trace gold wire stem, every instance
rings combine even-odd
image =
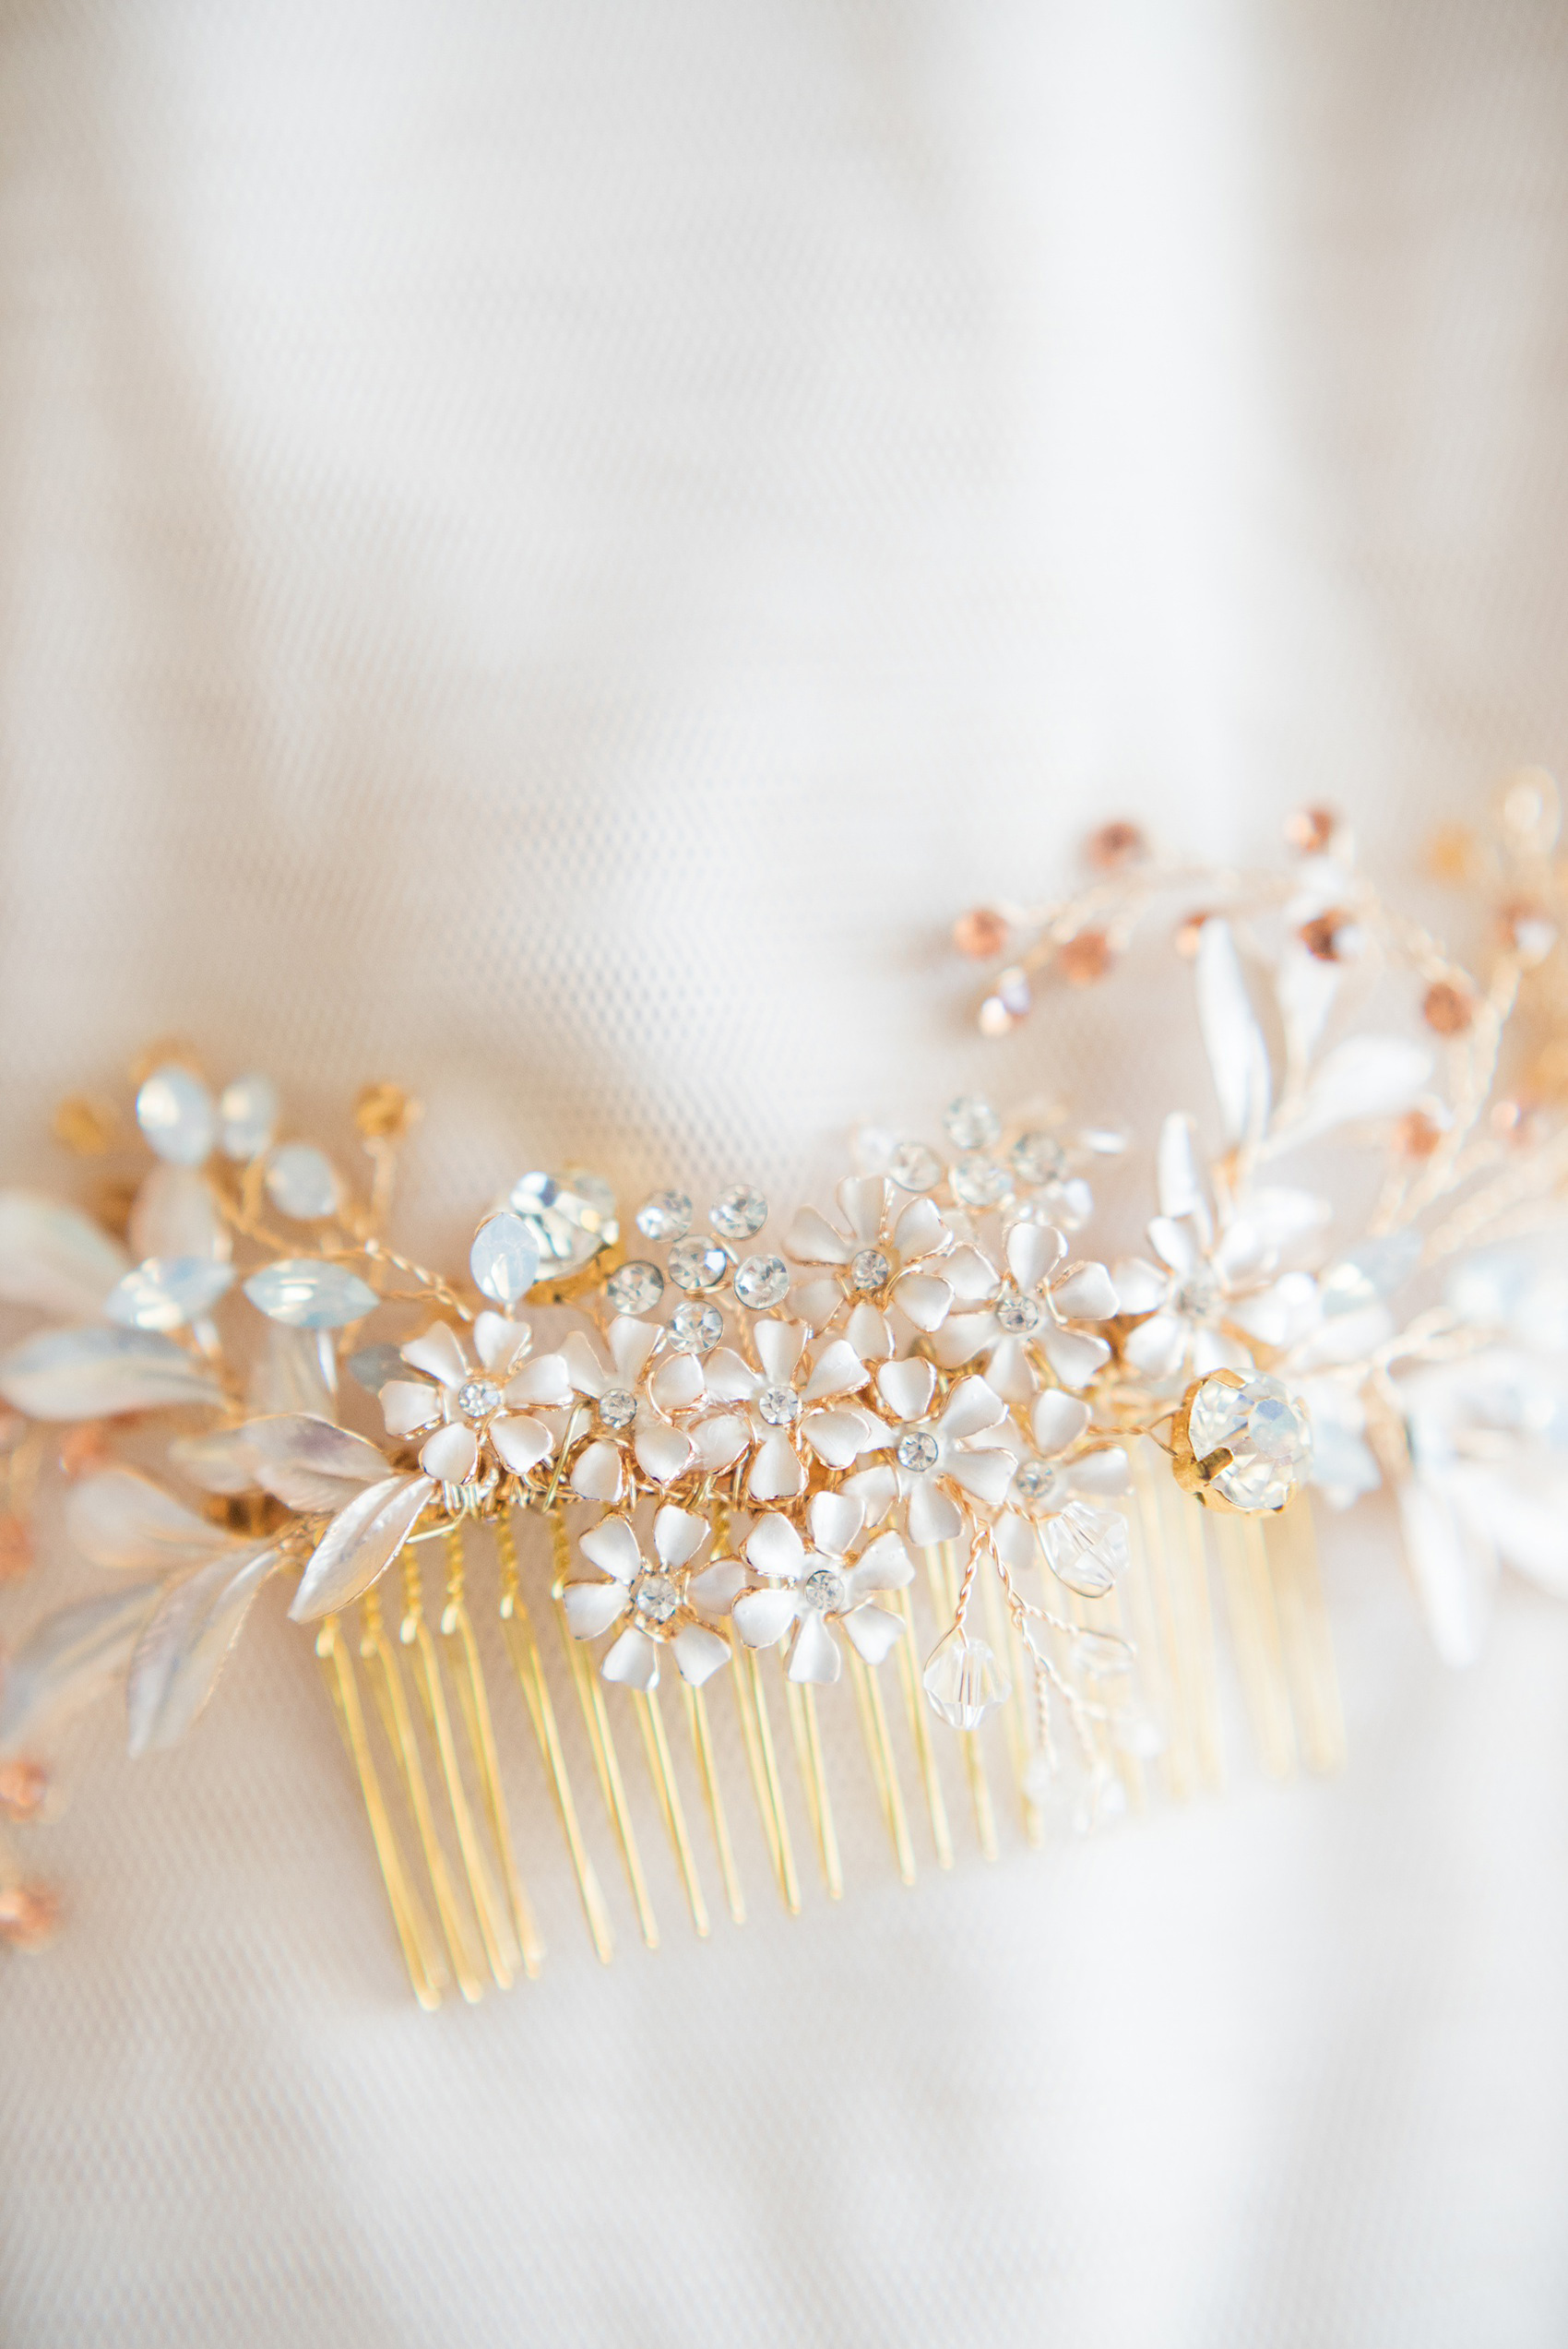
[[[422,1580],[417,1550],[405,1549],[402,1563],[405,1606],[398,1631],[399,1644],[409,1650],[426,1719],[432,1734],[483,1949],[492,1976],[499,1987],[510,1987],[517,1952],[476,1830],[451,1726],[438,1651],[423,1612]]]
[[[361,1656],[367,1665],[386,1738],[398,1765],[430,1880],[455,1979],[464,1998],[472,2004],[482,1995],[482,1983],[436,1829],[422,1762],[396,1651],[385,1629],[377,1591],[373,1588],[361,1599]]]
[[[852,1646],[848,1649],[849,1664],[869,1760],[901,1881],[909,1886],[915,1881],[915,1862],[880,1689],[874,1675]]]
[[[490,1704],[465,1593],[465,1566],[461,1528],[454,1523],[447,1535],[448,1580],[440,1628],[457,1690],[484,1810],[525,1973],[537,1978],[543,1958],[543,1943],[516,1859],[495,1743]]]
[[[988,1636],[999,1658],[1006,1658],[1011,1664],[1009,1695],[1004,1710],[1004,1729],[1027,1839],[1032,1847],[1039,1848],[1044,1842],[1044,1817],[1039,1807],[1026,1792],[1025,1780],[1031,1753],[1029,1722],[1032,1674],[1019,1651],[1016,1625],[1011,1625],[1004,1605],[1002,1590],[994,1573],[982,1569],[979,1577]]]
[[[392,1822],[386,1809],[365,1725],[351,1656],[340,1634],[339,1618],[332,1615],[325,1619],[316,1639],[316,1652],[339,1723],[358,1777],[372,1837],[411,1988],[419,2004],[428,2011],[438,2008],[446,1976],[426,1919],[406,1873]]]
[[[1311,1499],[1301,1491],[1281,1515],[1265,1525],[1265,1537],[1304,1759],[1313,1771],[1327,1775],[1343,1768],[1346,1756],[1344,1725],[1330,1626],[1322,1589]]]
[[[708,1938],[710,1927],[705,1900],[686,1825],[656,1690],[632,1691],[633,1702],[642,1737],[646,1759],[678,1866],[697,1938]]]
[[[582,1837],[563,1747],[532,1622],[521,1592],[516,1541],[509,1517],[496,1520],[493,1528],[500,1565],[500,1615],[505,1642],[540,1751],[573,1866],[584,1914],[595,1951],[601,1962],[609,1963],[613,1952],[613,1936],[607,1906]]]
[[[906,1636],[897,1643],[896,1653],[907,1717],[927,1806],[936,1860],[940,1868],[952,1868],[954,1855],[943,1790],[937,1768],[929,1710],[921,1686],[914,1643],[914,1615],[909,1588],[901,1589],[892,1595],[906,1628]]]
[[[659,1947],[659,1935],[636,1840],[601,1686],[591,1656],[572,1633],[561,1601],[570,1561],[569,1540],[563,1516],[556,1510],[550,1517],[553,1568],[552,1592],[560,1632],[584,1720],[600,1790],[623,1860],[645,1945],[651,1950]]]
[[[757,1655],[731,1632],[731,1644],[734,1655],[734,1690],[754,1795],[782,1899],[790,1914],[800,1914],[801,1894]]]
[[[1244,1696],[1264,1770],[1280,1780],[1290,1776],[1296,1765],[1296,1743],[1278,1621],[1269,1574],[1269,1562],[1260,1525],[1252,1517],[1222,1517],[1214,1524],[1213,1538],[1224,1578],[1234,1647]]]
[[[994,1817],[979,1731],[958,1732],[966,1776],[968,1783],[978,1841],[983,1856],[991,1861],[999,1856]],[[958,1586],[956,1544],[949,1541],[923,1550],[939,1622],[951,1621],[956,1610]]]
[[[735,1865],[712,1744],[711,1729],[703,1690],[681,1679],[683,1701],[709,1818],[727,1906],[732,1922],[739,1926],[745,1922],[744,1899]]]
[[[797,1762],[827,1896],[836,1900],[842,1896],[842,1872],[836,1830],[825,1773],[814,1688],[790,1681],[785,1669],[783,1678]]]

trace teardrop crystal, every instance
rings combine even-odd
[[[255,1073],[232,1081],[223,1090],[219,1103],[220,1146],[226,1157],[239,1163],[250,1163],[269,1146],[277,1127],[279,1104],[276,1088],[268,1078]]]
[[[932,1652],[923,1670],[923,1684],[932,1707],[954,1729],[974,1731],[1006,1699],[1011,1686],[988,1642],[969,1638],[964,1627],[955,1625]]]
[[[216,1125],[216,1109],[207,1087],[188,1068],[172,1062],[156,1070],[140,1088],[136,1103],[137,1119],[152,1149],[160,1158],[180,1165],[196,1166],[203,1164],[212,1150]]]
[[[336,1213],[341,1199],[341,1185],[327,1155],[313,1144],[290,1142],[273,1151],[267,1163],[265,1179],[267,1195],[281,1213],[296,1222],[318,1221]]]
[[[540,1249],[536,1235],[518,1215],[505,1211],[493,1215],[478,1231],[470,1251],[470,1272],[481,1294],[507,1310],[523,1299],[539,1277]]]

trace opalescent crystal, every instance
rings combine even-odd
[[[244,1282],[244,1294],[254,1306],[270,1318],[291,1328],[330,1329],[346,1326],[373,1311],[379,1299],[364,1281],[341,1265],[308,1258],[280,1260],[266,1267]]]
[[[256,1073],[236,1079],[225,1087],[219,1100],[220,1145],[225,1156],[238,1163],[250,1163],[267,1148],[276,1130],[280,1107],[276,1089],[267,1077]]]
[[[265,1183],[269,1198],[281,1213],[296,1222],[319,1221],[337,1212],[341,1194],[339,1178],[327,1156],[310,1143],[289,1143],[273,1151],[266,1167]]]
[[[235,1276],[232,1265],[205,1257],[149,1258],[125,1275],[104,1302],[105,1318],[124,1328],[164,1331],[174,1330],[206,1314],[232,1285]]]
[[[470,1271],[477,1287],[489,1298],[507,1311],[523,1298],[539,1276],[540,1250],[536,1233],[518,1216],[504,1210],[487,1220],[476,1234],[470,1251]]]
[[[178,1164],[196,1166],[204,1163],[212,1150],[216,1127],[216,1110],[208,1088],[190,1070],[176,1063],[169,1063],[148,1077],[138,1091],[136,1107],[137,1119],[153,1151],[163,1159]]]

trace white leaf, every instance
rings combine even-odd
[[[255,1460],[241,1429],[224,1427],[206,1436],[177,1438],[168,1446],[169,1463],[204,1490],[225,1496],[235,1496],[259,1490]]]
[[[268,1320],[247,1382],[247,1401],[257,1416],[302,1412],[323,1417],[336,1416],[337,1362],[332,1341],[328,1333],[308,1329],[291,1329]],[[384,1349],[399,1365],[386,1374],[397,1377],[401,1365],[394,1349]]]
[[[0,1357],[0,1394],[28,1416],[47,1421],[65,1421],[104,1417],[166,1405],[221,1402],[223,1391],[200,1359],[165,1336],[150,1331],[91,1326],[42,1332]]]
[[[279,1546],[267,1544],[219,1560],[168,1590],[140,1634],[130,1662],[126,1687],[129,1748],[132,1757],[172,1746],[184,1735],[209,1699],[257,1592],[281,1563]]]
[[[160,1162],[144,1179],[131,1211],[129,1236],[133,1254],[138,1262],[150,1258],[200,1258],[212,1261],[228,1259],[232,1244],[204,1174],[193,1168]]]
[[[144,1624],[160,1596],[160,1584],[143,1583],[60,1611],[40,1621],[10,1658],[0,1692],[0,1753],[13,1752],[80,1711],[106,1689],[128,1660]]]
[[[237,1434],[248,1444],[255,1465],[255,1482],[292,1508],[303,1510],[339,1509],[353,1497],[354,1488],[386,1478],[390,1466],[374,1444],[328,1420],[308,1413],[291,1413],[249,1421]]]
[[[40,1195],[12,1189],[0,1193],[0,1301],[35,1306],[51,1313],[86,1318],[98,1314],[106,1296],[129,1267],[129,1256],[84,1213]]]
[[[1341,967],[1294,942],[1287,946],[1276,972],[1276,992],[1283,1028],[1293,1063],[1304,1066],[1319,1040],[1337,991]]]
[[[1207,1212],[1206,1190],[1195,1145],[1195,1129],[1192,1117],[1175,1111],[1163,1119],[1158,1142],[1157,1187],[1160,1216],[1173,1221],[1191,1216],[1205,1218]]]
[[[165,1572],[208,1560],[231,1544],[227,1532],[189,1508],[158,1483],[130,1468],[113,1467],[82,1478],[72,1489],[66,1507],[65,1522],[69,1542],[92,1564],[108,1569]]]
[[[369,1588],[400,1551],[436,1486],[429,1477],[401,1473],[364,1488],[339,1513],[309,1560],[289,1613],[294,1621],[310,1621],[347,1605]]]
[[[1392,1035],[1363,1035],[1348,1039],[1325,1055],[1305,1092],[1299,1115],[1279,1139],[1293,1146],[1347,1122],[1384,1117],[1407,1108],[1421,1091],[1431,1073],[1432,1055],[1420,1043]]]
[[[1268,1058],[1228,923],[1212,917],[1201,925],[1195,966],[1195,984],[1199,1024],[1210,1065],[1227,1140],[1234,1142],[1261,1137],[1267,1118],[1270,1092]]]

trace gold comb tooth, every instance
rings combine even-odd
[[[505,1902],[526,1975],[537,1977],[542,1962],[544,1945],[516,1859],[495,1743],[490,1704],[466,1597],[466,1566],[462,1524],[455,1520],[446,1532],[448,1575],[440,1628],[458,1699],[493,1851],[501,1872]]]
[[[743,1894],[736,1868],[712,1741],[711,1727],[703,1689],[681,1679],[682,1697],[708,1814],[728,1910],[733,1924],[743,1925],[746,1914]]]
[[[1344,1725],[1331,1633],[1321,1581],[1311,1496],[1302,1491],[1264,1531],[1305,1761],[1315,1773],[1332,1773],[1343,1768],[1345,1759]]]
[[[647,1763],[682,1879],[695,1931],[701,1939],[708,1937],[710,1929],[705,1898],[698,1878],[656,1689],[631,1691]]]
[[[1191,1794],[1195,1787],[1195,1770],[1187,1739],[1187,1725],[1179,1707],[1173,1685],[1175,1663],[1170,1644],[1162,1638],[1145,1540],[1141,1496],[1135,1489],[1123,1506],[1128,1526],[1129,1564],[1118,1585],[1136,1657],[1136,1683],[1162,1737],[1158,1771],[1170,1793]],[[1183,1754],[1184,1778],[1171,1769],[1170,1759],[1180,1744]]]
[[[396,1652],[386,1632],[377,1591],[373,1587],[360,1601],[362,1659],[366,1664],[385,1731],[414,1821],[454,1976],[463,1997],[472,2004],[482,1996],[482,1984],[436,1830],[422,1762]]]
[[[592,1656],[570,1630],[561,1600],[570,1566],[570,1539],[561,1511],[549,1511],[553,1569],[552,1590],[559,1628],[584,1718],[600,1787],[622,1856],[645,1945],[651,1950],[659,1947],[659,1933],[640,1860],[600,1681]]]
[[[916,1874],[914,1855],[879,1687],[875,1676],[851,1645],[848,1647],[849,1665],[868,1757],[901,1882],[912,1886]]]
[[[979,1731],[957,1732],[971,1799],[978,1841],[983,1857],[992,1861],[999,1855],[994,1817]],[[956,1611],[958,1586],[956,1546],[952,1541],[924,1548],[923,1552],[937,1620],[944,1625],[952,1621]]]
[[[1246,1705],[1265,1771],[1278,1779],[1288,1778],[1296,1768],[1296,1742],[1277,1616],[1261,1526],[1252,1518],[1219,1517],[1211,1532],[1224,1580],[1233,1643]]]
[[[584,1843],[552,1700],[532,1622],[521,1592],[516,1540],[508,1514],[495,1520],[493,1529],[500,1568],[499,1607],[505,1642],[536,1735],[569,1853],[590,1938],[600,1962],[609,1963],[613,1952],[613,1936],[606,1902]]]
[[[431,2011],[439,2006],[446,1976],[422,1909],[410,1883],[372,1755],[351,1657],[340,1631],[339,1618],[336,1615],[326,1617],[316,1637],[316,1653],[358,1780],[398,1941],[415,1997],[422,2008]]]
[[[930,1711],[920,1685],[918,1659],[915,1648],[915,1620],[909,1590],[906,1587],[892,1594],[905,1626],[905,1637],[897,1643],[897,1659],[909,1730],[926,1803],[937,1865],[944,1869],[952,1867],[954,1855],[944,1795],[931,1731]]]
[[[1158,1646],[1166,1694],[1167,1741],[1162,1768],[1168,1792],[1177,1802],[1190,1799],[1196,1791],[1199,1775],[1196,1747],[1194,1668],[1174,1585],[1178,1568],[1176,1549],[1185,1540],[1183,1528],[1172,1528],[1162,1516],[1161,1487],[1146,1443],[1133,1447],[1134,1472],[1139,1556],[1152,1646]]]
[[[1202,1506],[1171,1485],[1168,1500],[1182,1534],[1176,1569],[1182,1632],[1191,1663],[1194,1754],[1201,1782],[1214,1791],[1222,1787],[1224,1775],[1218,1700],[1218,1679]]]
[[[799,1772],[827,1895],[831,1899],[840,1899],[843,1890],[840,1856],[824,1767],[814,1688],[792,1682],[780,1663]]]
[[[753,1786],[780,1892],[789,1914],[800,1912],[801,1892],[757,1656],[731,1629],[731,1640],[734,1660],[734,1691]]]

